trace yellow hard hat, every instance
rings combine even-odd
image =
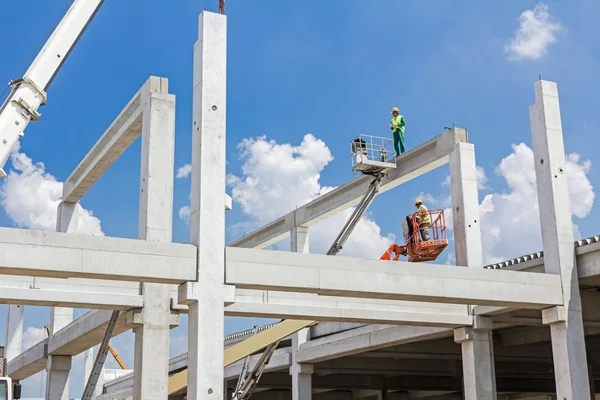
[[[422,203],[421,199],[416,199],[415,204],[416,205],[422,204]]]
[[[399,109],[395,107],[392,109],[392,113],[395,112],[399,112]]]

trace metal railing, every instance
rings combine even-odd
[[[359,163],[366,161],[375,162],[391,163],[395,164],[395,152],[393,148],[393,140],[388,138],[373,136],[371,135],[359,134],[350,142],[352,159],[352,164],[353,168]]]
[[[418,221],[419,214],[418,212],[410,215],[412,226],[411,232],[405,237],[407,244],[411,243],[416,246],[415,250],[419,248],[422,241],[423,243],[423,236],[428,237],[426,241],[447,241],[447,229],[443,210],[428,210],[427,213],[431,222],[429,226],[421,227]]]

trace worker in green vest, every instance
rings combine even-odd
[[[431,225],[431,221],[430,214],[427,208],[420,199],[416,199],[415,205],[417,208],[417,216],[419,225],[419,229],[422,241],[428,241],[430,237],[429,236],[429,229],[428,229]]]
[[[392,114],[393,116],[390,125],[392,132],[394,140],[394,148],[397,156],[406,151],[404,141],[405,121],[403,115],[399,114],[399,108],[392,108]]]

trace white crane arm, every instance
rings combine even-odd
[[[4,166],[14,146],[23,135],[25,129],[31,120],[37,120],[40,116],[38,108],[46,102],[46,91],[80,37],[99,9],[104,0],[75,0],[42,49],[28,69],[23,78],[11,82],[12,91],[0,109],[0,178],[5,177]]]

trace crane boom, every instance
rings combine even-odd
[[[46,91],[73,48],[105,0],[75,0],[53,32],[22,78],[10,82],[12,91],[0,109],[0,178],[6,177],[4,166],[8,159],[13,148],[23,134],[30,121],[39,119],[40,115],[38,108],[46,102]]]

